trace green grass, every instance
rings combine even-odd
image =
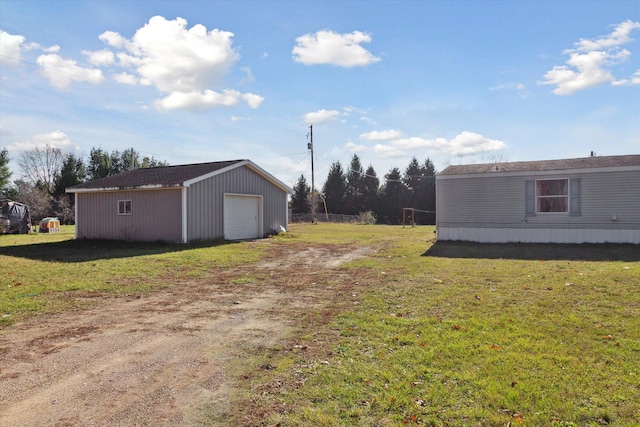
[[[296,374],[305,378],[304,386],[287,392],[286,406],[294,410],[273,418],[283,425],[300,426],[381,425],[488,426],[501,425],[594,426],[598,425],[637,426],[640,422],[640,247],[629,245],[513,245],[433,244],[432,228],[407,229],[382,227],[384,250],[349,266],[372,271],[362,283],[365,297],[357,309],[339,315],[329,327],[341,331],[328,364],[313,364]],[[358,240],[358,227],[346,227],[339,241]],[[304,228],[304,237],[316,241],[319,228]],[[328,240],[338,240],[332,232]]]
[[[245,243],[201,242],[187,245],[156,243],[136,243],[74,240],[74,227],[63,226],[60,233],[0,236],[0,327],[37,313],[55,312],[66,309],[77,303],[73,295],[95,295],[103,293],[128,294],[148,292],[188,280],[206,273],[213,267],[226,267],[259,260],[262,254],[260,249],[245,250]]]
[[[640,247],[632,245],[478,245],[463,243],[434,243],[433,228],[330,224],[292,225],[291,232],[274,237],[277,245],[373,246],[379,250],[340,268],[340,273],[357,281],[357,305],[339,304],[351,298],[352,289],[340,291],[339,282],[326,283],[336,289],[335,308],[328,324],[299,318],[291,340],[308,346],[310,350],[293,352],[284,348],[265,354],[248,355],[243,367],[259,372],[239,395],[253,402],[270,418],[264,422],[286,426],[391,426],[414,425],[453,426],[637,426],[640,421]],[[224,267],[257,261],[264,257],[264,245],[206,243],[183,245],[74,241],[72,228],[63,228],[61,233],[48,235],[0,236],[0,328],[32,314],[76,308],[70,295],[97,293],[122,294],[148,292],[205,275],[212,266]],[[234,283],[240,284],[251,278],[239,277]]]

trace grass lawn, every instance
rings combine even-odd
[[[333,346],[333,357],[325,363],[301,362],[297,374],[305,385],[287,392],[284,399],[293,410],[277,419],[284,425],[321,426],[360,425],[502,426],[507,425],[550,426],[640,426],[640,247],[631,245],[478,245],[462,243],[434,244],[432,227],[380,228],[382,236],[374,232],[379,226],[322,226],[294,229],[302,239],[343,241],[369,239],[382,244],[384,249],[349,266],[371,271],[360,281],[365,297],[353,310],[340,314],[331,325],[341,335]]]
[[[242,250],[242,244],[219,244],[222,242],[205,242],[192,244],[134,243],[74,240],[74,226],[61,226],[61,233],[18,235],[0,235],[0,328],[35,313],[43,313],[64,310],[77,303],[73,295],[97,293],[130,294],[148,292],[177,283],[176,279],[199,275],[207,271],[212,265],[224,267],[260,260],[261,253],[258,249],[251,251]]]
[[[358,302],[337,314],[327,325],[302,321],[291,340],[310,347],[322,342],[331,357],[319,359],[300,353],[273,354],[270,364],[284,369],[264,370],[245,385],[243,396],[266,409],[267,425],[296,426],[390,426],[413,425],[454,426],[640,426],[640,247],[634,245],[478,245],[463,243],[434,243],[433,227],[408,228],[385,226],[329,224],[291,226],[291,232],[274,238],[277,244],[306,244],[372,246],[379,250],[341,267],[358,285]],[[34,313],[69,309],[74,293],[107,292],[118,293],[147,292],[173,284],[177,275],[199,275],[207,265],[229,266],[259,261],[264,255],[259,246],[202,244],[194,245],[133,244],[73,241],[73,229],[66,227],[57,235],[0,236],[0,329]],[[315,341],[319,334],[331,339]]]

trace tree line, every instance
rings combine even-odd
[[[346,172],[339,161],[333,162],[321,191],[314,196],[304,174],[299,177],[293,189],[291,208],[294,213],[311,213],[313,200],[316,199],[316,211],[319,216],[326,212],[336,214],[358,215],[368,213],[368,217],[373,216],[378,223],[389,224],[399,224],[403,222],[403,208],[413,208],[415,213],[414,220],[420,224],[434,224],[436,200],[435,195],[435,168],[432,161],[427,158],[422,164],[414,157],[402,173],[399,168],[392,168],[385,176],[382,185],[372,165],[364,169],[358,156],[354,155]]]
[[[48,145],[23,152],[16,160],[24,178],[11,181],[12,174],[9,168],[10,157],[7,148],[0,150],[0,196],[15,201],[28,205],[34,222],[42,218],[50,216],[58,217],[63,224],[74,223],[74,200],[73,195],[64,192],[68,187],[134,169],[148,167],[167,166],[166,162],[142,155],[132,148],[121,151],[115,150],[110,153],[100,148],[92,148],[88,157],[84,159],[73,154],[65,154],[58,148]]]

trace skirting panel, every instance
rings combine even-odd
[[[636,229],[532,229],[510,228],[489,228],[437,227],[437,241],[468,241],[484,243],[567,243],[571,244],[588,243],[625,243],[640,244],[640,230]]]

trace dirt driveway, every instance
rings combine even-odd
[[[279,245],[263,239],[250,245],[271,245],[269,259],[257,264],[235,268],[213,269],[209,274],[148,294],[121,296],[74,295],[77,300],[90,308],[35,318],[0,331],[0,426],[176,426],[229,425],[232,415],[238,424],[259,425],[268,408],[246,408],[253,413],[238,422],[239,379],[251,366],[246,363],[268,357],[270,351],[308,352],[307,357],[321,357],[328,347],[319,342],[315,353],[312,345],[297,345],[295,331],[311,322],[324,322],[343,307],[358,303],[361,277],[353,270],[337,268],[345,262],[364,256],[374,249],[330,246],[297,247],[293,244]]]

